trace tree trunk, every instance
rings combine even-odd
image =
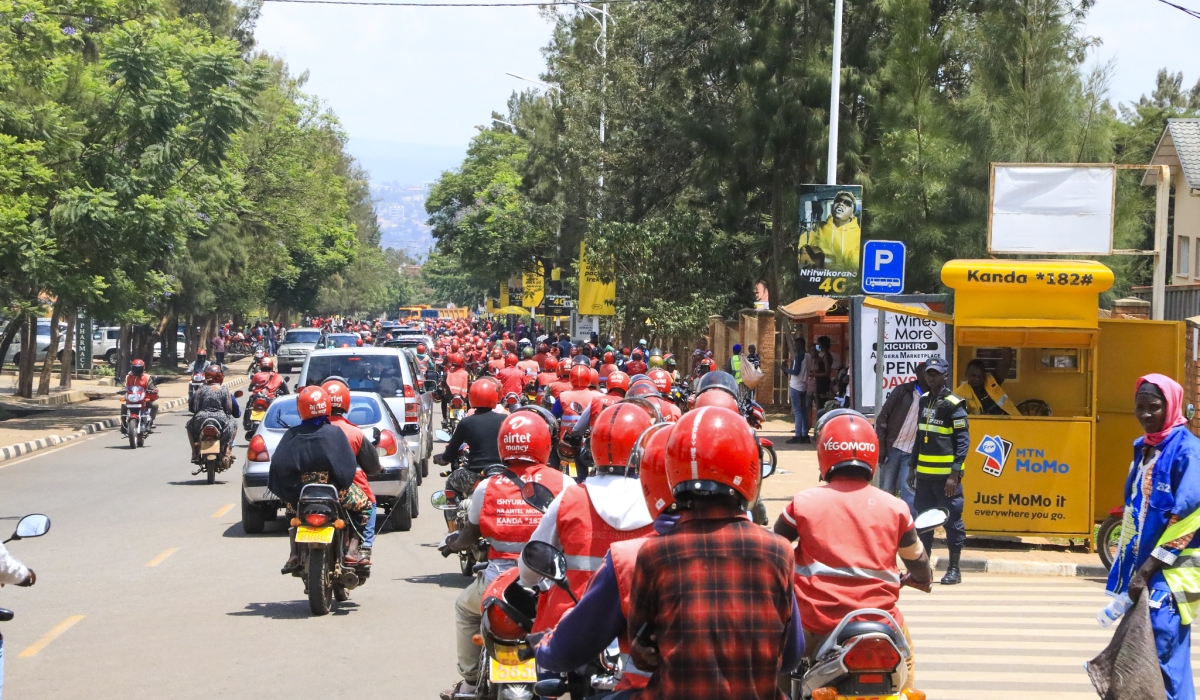
[[[6,357],[13,341],[24,326],[24,315],[18,315],[10,322],[6,328],[2,339],[0,339],[0,358]],[[0,361],[0,373],[2,373],[3,365]]]
[[[121,322],[118,339],[117,356],[117,361],[114,373],[114,377],[118,379],[124,377],[129,371],[132,358],[131,348],[132,330],[131,325],[127,322]]]
[[[184,324],[185,328],[184,333],[185,339],[184,360],[187,364],[193,361],[197,348],[195,329],[195,321],[193,316],[189,314],[184,317]]]
[[[32,398],[32,384],[36,353],[36,319],[31,312],[25,316],[21,331],[21,349],[20,362],[18,368],[18,382],[16,396],[24,398]]]
[[[77,321],[77,316],[75,308],[71,308],[66,311],[67,325],[63,356],[61,366],[59,384],[60,388],[69,390],[71,387],[75,361],[75,340]],[[90,347],[90,339],[86,339],[89,347]]]
[[[37,392],[37,396],[48,396],[50,392],[50,387],[53,371],[53,365],[57,358],[60,336],[58,325],[64,302],[61,296],[54,305],[50,319],[50,342],[47,348],[40,375]]]

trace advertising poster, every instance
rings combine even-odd
[[[1089,456],[1091,423],[1087,421],[1016,421],[970,416],[969,423],[971,441],[962,482],[964,497],[963,518],[968,531],[1086,535],[1092,532]]]
[[[950,354],[947,341],[947,325],[939,321],[890,313],[886,317],[884,352],[884,398],[897,386],[915,379],[915,368],[922,362],[936,356],[950,362]],[[869,414],[874,412],[876,376],[876,352],[878,311],[864,306],[861,310],[861,331],[858,338],[858,364],[863,390],[861,399],[862,409]],[[912,302],[911,306],[930,309],[932,305]]]
[[[861,265],[860,258],[862,198],[862,187],[857,185],[809,185],[800,186],[800,233],[797,247],[801,292],[807,296],[835,296],[848,294],[858,277]]]
[[[523,289],[521,306],[525,308],[533,308],[541,305],[545,294],[545,272],[543,262],[538,262],[535,269],[523,272]]]
[[[615,280],[607,283],[603,282],[595,271],[587,265],[586,258],[585,244],[581,241],[580,248],[579,285],[579,302],[577,310],[580,315],[594,315],[611,316],[615,315],[615,298],[616,284]]]

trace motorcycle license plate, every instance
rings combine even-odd
[[[500,663],[496,658],[490,658],[489,663],[489,674],[490,680],[493,684],[514,683],[522,683],[533,684],[537,682],[536,662],[532,659],[525,662],[518,662],[514,665]],[[513,653],[515,658],[515,650]]]
[[[334,531],[334,527],[323,527],[317,528],[304,526],[300,526],[297,530],[296,539],[296,543],[305,543],[328,544],[332,542]]]
[[[201,440],[200,452],[202,455],[211,454],[216,454],[220,452],[220,440]]]
[[[252,421],[258,422],[262,421],[266,411],[264,410],[252,410],[250,417]]]

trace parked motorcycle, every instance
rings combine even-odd
[[[133,386],[121,389],[116,393],[124,395],[126,413],[125,422],[125,429],[129,442],[130,449],[144,446],[145,437],[151,432],[151,413],[149,409],[149,403],[157,398],[157,392],[148,393],[145,388],[138,386]]]
[[[746,417],[747,421],[752,428],[756,430],[761,430],[765,417],[765,411],[762,406],[747,396],[739,401],[741,414]]]
[[[1102,522],[1097,533],[1096,542],[1096,549],[1101,561],[1107,569],[1111,569],[1119,550],[1119,542],[1124,514],[1124,505],[1111,509],[1107,518]]]
[[[343,602],[349,599],[349,592],[363,582],[355,568],[343,566],[348,543],[349,518],[341,504],[337,489],[334,485],[313,483],[303,486],[297,505],[297,517],[291,521],[291,526],[297,528],[296,541],[303,569],[294,575],[303,577],[312,615],[320,616],[330,613],[334,601]]]
[[[43,514],[31,514],[24,517],[19,521],[13,534],[3,543],[25,539],[40,537],[49,531],[51,524],[49,517]],[[15,616],[11,610],[0,608],[0,622],[10,622]],[[3,683],[3,638],[0,634],[0,691],[2,691]]]
[[[226,440],[223,422],[214,416],[206,417],[199,428],[200,455],[201,461],[199,468],[192,475],[205,473],[208,485],[215,483],[216,474],[227,470],[232,466],[234,458],[232,440]],[[244,392],[236,391],[233,396],[241,397]],[[234,420],[228,417],[224,420]]]

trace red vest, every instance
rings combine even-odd
[[[502,385],[502,390],[505,395],[512,393],[522,394],[526,378],[524,371],[516,367],[506,367],[498,372],[497,377],[500,381]]]
[[[517,485],[502,475],[488,478],[485,501],[482,506],[479,525],[482,536],[491,541],[490,559],[517,559],[523,546],[530,538],[542,518],[542,513],[526,504]],[[522,480],[542,483],[556,495],[563,490],[565,477],[562,473],[545,465],[519,465],[508,467]]]
[[[581,597],[592,575],[603,566],[604,557],[613,543],[643,537],[653,532],[652,525],[628,531],[617,530],[604,521],[592,506],[585,483],[579,488],[570,490],[563,495],[558,507],[556,526],[564,554],[567,560],[567,578],[576,597]],[[574,603],[566,592],[558,588],[554,588],[544,595],[545,605],[539,604],[538,616],[534,626],[534,633],[554,627]]]
[[[540,370],[540,367],[536,361],[532,359],[527,360],[522,360],[518,362],[517,367],[523,371],[527,375],[527,380],[538,374]]]
[[[488,361],[488,369],[489,373],[494,375],[496,374],[505,367],[505,363],[503,359],[494,359]]]
[[[623,397],[613,394],[605,394],[593,398],[590,407],[590,420],[595,421],[603,410],[621,401]]]
[[[465,369],[456,369],[448,372],[446,376],[445,381],[450,390],[452,396],[455,395],[463,397],[465,399],[468,393],[469,385],[469,375]]]
[[[611,556],[618,589],[622,616],[628,621],[631,613],[631,595],[633,579],[638,553],[645,542],[657,534],[652,532],[649,536],[612,543],[609,553]],[[638,672],[632,666],[632,661],[626,658],[625,671],[616,688],[617,690],[646,688],[650,675]],[[618,637],[619,648],[623,655],[629,655],[631,646],[626,629]]]
[[[364,437],[362,430],[341,415],[332,415],[329,422],[341,429],[346,436],[353,452],[357,456],[361,448]],[[373,504],[377,502],[369,483],[368,477],[362,469],[358,468],[355,473],[354,482],[360,486]]]
[[[126,387],[137,386],[145,390],[146,395],[144,399],[148,402],[154,401],[158,399],[158,391],[149,391],[149,385],[151,376],[145,373],[139,377],[129,373],[126,378]]]
[[[558,398],[563,403],[563,414],[576,416],[580,414],[584,408],[590,405],[592,400],[597,397],[605,395],[597,391],[586,389],[576,389],[566,390],[561,393]],[[572,403],[578,403],[581,408],[577,411],[571,408]]]

